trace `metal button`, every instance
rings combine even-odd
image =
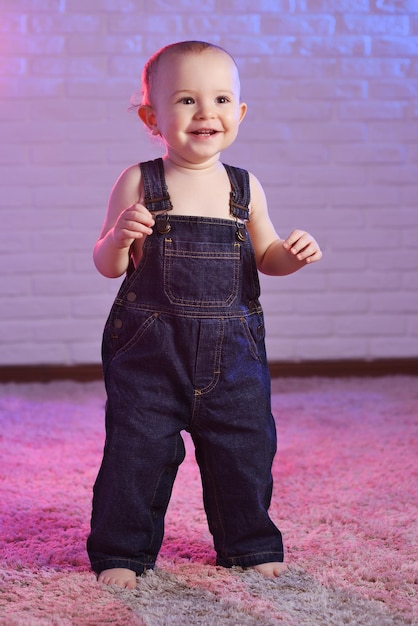
[[[136,293],[134,292],[128,292],[126,299],[130,302],[135,302],[137,298]]]
[[[170,224],[168,219],[164,219],[166,220],[161,220],[157,222],[157,229],[160,234],[166,234],[170,232],[171,230],[171,224]]]
[[[246,229],[244,224],[238,224],[236,233],[237,235],[237,239],[242,242],[246,241],[247,239],[247,234]]]
[[[123,321],[118,318],[116,318],[113,324],[116,329],[120,329],[123,325]]]

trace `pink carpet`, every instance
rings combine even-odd
[[[185,436],[188,455],[181,467],[167,517],[166,534],[157,569],[139,579],[137,589],[131,592],[99,586],[89,570],[85,547],[90,512],[91,490],[101,457],[103,442],[103,416],[104,394],[101,383],[56,382],[48,384],[0,385],[0,446],[1,452],[0,531],[0,624],[6,626],[129,625],[245,625],[380,626],[417,624],[418,543],[417,522],[418,466],[417,462],[418,378],[401,376],[370,379],[285,379],[273,381],[273,410],[278,427],[279,449],[274,468],[275,488],[271,514],[284,533],[289,571],[275,582],[236,568],[230,571],[214,567],[214,555],[201,502],[201,487],[190,440]]]

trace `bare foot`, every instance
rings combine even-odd
[[[284,573],[287,568],[286,564],[282,562],[269,562],[253,566],[252,569],[253,569],[267,577],[273,578],[278,577],[283,573]]]
[[[104,584],[109,585],[116,585],[122,588],[129,589],[136,589],[136,574],[133,570],[122,568],[115,568],[113,569],[103,570],[98,577],[98,581]]]

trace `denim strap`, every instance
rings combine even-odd
[[[173,209],[165,180],[163,162],[161,158],[140,163],[140,167],[143,181],[144,191],[144,204],[150,212],[163,211],[169,211]],[[230,211],[233,216],[242,220],[249,221],[249,215],[250,189],[248,171],[243,169],[225,164],[223,164],[229,178],[232,189],[230,193]]]
[[[140,163],[140,166],[144,190],[144,203],[146,207],[150,212],[163,211],[170,211],[173,207],[169,195],[165,180],[162,157],[157,159]]]
[[[246,170],[225,164],[223,164],[227,173],[231,184],[232,190],[230,194],[230,212],[235,217],[247,221],[249,220],[250,185],[249,184],[249,174]]]

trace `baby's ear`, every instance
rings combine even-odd
[[[160,134],[157,124],[155,113],[153,109],[150,105],[140,105],[138,108],[138,116],[147,127],[151,130],[152,134],[156,135]]]

